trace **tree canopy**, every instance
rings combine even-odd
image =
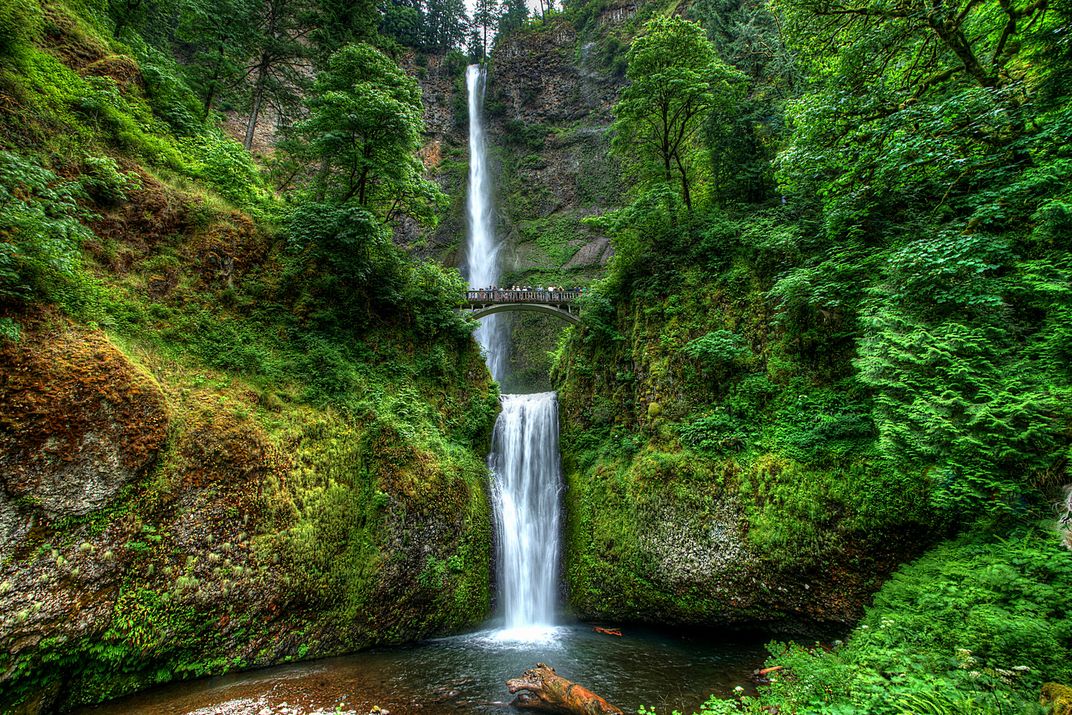
[[[660,17],[649,22],[629,50],[627,76],[629,83],[614,108],[615,147],[625,158],[634,158],[633,167],[643,182],[660,181],[668,185],[677,181],[684,205],[691,211],[693,200],[694,165],[702,148],[697,138],[708,115],[717,107],[731,102],[735,95],[735,87],[743,77],[717,57],[713,46],[700,25],[677,17]]]
[[[437,194],[421,177],[421,163],[417,156],[423,128],[421,95],[418,83],[382,52],[367,44],[345,46],[331,57],[325,70],[317,78],[307,103],[309,114],[296,128],[303,141],[301,152],[320,167],[314,180],[316,194],[339,203],[354,202],[385,217],[399,211],[417,210],[421,201]]]

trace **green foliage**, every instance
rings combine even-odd
[[[322,297],[330,296],[333,301],[345,301],[355,308],[377,296],[382,297],[387,304],[394,304],[400,292],[400,257],[392,245],[389,230],[368,210],[360,206],[352,206],[309,202],[298,205],[288,219],[288,248],[298,257],[303,279],[313,278],[312,289]],[[329,316],[348,315],[348,319],[360,314],[360,310],[347,310],[337,303],[317,305],[318,312]]]
[[[439,187],[421,178],[422,167],[417,154],[421,141],[423,108],[418,83],[381,52],[367,45],[350,45],[331,56],[327,70],[319,75],[308,103],[310,115],[297,128],[305,142],[299,149],[300,154],[321,166],[314,183],[315,195],[339,203],[353,202],[384,217],[405,214],[432,221],[435,209],[443,199]]]
[[[78,202],[86,196],[81,184],[65,181],[41,165],[10,152],[0,151],[0,301],[8,303],[54,302],[76,312],[86,295],[86,280],[81,271],[80,244],[93,234],[80,222],[88,215]]]
[[[128,191],[141,188],[140,178],[132,172],[121,172],[115,160],[110,157],[86,157],[83,161],[83,170],[80,183],[83,189],[99,204],[105,206],[113,206],[126,201]]]
[[[630,82],[615,106],[615,146],[620,155],[633,161],[639,179],[647,185],[660,181],[667,185],[678,181],[683,202],[691,210],[695,172],[694,165],[698,148],[696,134],[712,111],[733,101],[736,86],[743,78],[735,70],[721,62],[700,26],[677,17],[658,17],[649,22],[629,50],[627,76]]]
[[[0,58],[11,61],[20,58],[20,50],[34,40],[41,24],[41,11],[39,5],[33,0],[0,0]]]
[[[354,43],[373,42],[376,38],[375,28],[381,12],[389,12],[372,0],[310,0],[295,7],[299,22],[299,32],[308,31],[309,40],[314,49],[314,58],[318,66],[323,66],[334,53],[346,46]]]
[[[469,24],[465,3],[461,0],[433,0],[415,4],[406,0],[392,0],[383,7],[379,32],[403,45],[433,52],[456,52],[465,40]]]
[[[190,176],[213,188],[225,199],[257,216],[270,216],[275,213],[273,208],[274,198],[265,184],[259,168],[250,155],[237,143],[218,130],[208,130],[181,143],[182,147],[188,152],[189,162],[187,170]]]
[[[186,0],[181,4],[176,36],[183,42],[192,45],[195,49],[183,68],[191,88],[200,100],[202,117],[207,116],[220,101],[233,97],[235,85],[244,77],[246,61],[252,52],[256,38],[254,25],[247,20],[257,12],[253,0],[225,0],[208,4],[198,0]]]
[[[758,696],[736,700],[711,697],[698,714],[789,712],[806,714],[885,715],[997,715],[1001,713],[1042,713],[1036,703],[1042,682],[1068,682],[1072,671],[1065,655],[1072,644],[1069,588],[1072,572],[1067,555],[1049,529],[1025,528],[1006,538],[973,534],[942,544],[915,562],[900,569],[880,590],[866,615],[844,643],[837,641],[833,649],[771,642],[769,666],[780,666]]]
[[[449,271],[425,262],[416,262],[406,256],[392,241],[389,228],[364,207],[348,204],[305,202],[296,206],[287,219],[287,246],[291,256],[290,281],[303,294],[301,301],[307,304],[310,318],[323,328],[352,330],[368,324],[377,315],[405,316],[426,339],[444,334],[456,337],[468,337],[469,327],[455,310],[466,287],[457,271]]]
[[[498,401],[471,336],[473,325],[457,312],[464,283],[457,272],[415,260],[392,243],[390,222],[404,212],[432,222],[442,194],[420,177],[421,105],[417,84],[380,53],[342,68],[343,77],[326,91],[352,91],[359,65],[369,71],[363,82],[398,103],[365,128],[388,131],[395,155],[377,155],[366,204],[341,200],[333,179],[315,174],[320,162],[304,165],[284,192],[270,190],[255,159],[218,126],[212,107],[247,116],[256,101],[271,105],[284,125],[298,56],[326,60],[331,42],[357,40],[367,3],[286,2],[216,5],[120,1],[48,7],[47,33],[37,33],[37,4],[0,3],[0,316],[0,340],[37,340],[37,307],[50,302],[49,321],[96,321],[71,332],[103,330],[169,393],[169,447],[110,507],[84,519],[48,520],[49,540],[95,539],[120,517],[141,526],[103,554],[115,579],[113,618],[100,610],[94,638],[43,639],[16,655],[5,656],[0,711],[61,685],[62,710],[93,703],[170,680],[195,677],[296,657],[316,657],[460,629],[487,616],[491,540],[484,460]],[[291,647],[267,650],[266,604],[234,599],[238,583],[255,590],[265,588],[308,613],[287,626],[300,636]],[[176,498],[197,492],[198,508],[218,508],[184,549],[207,558],[176,569],[171,533]],[[239,523],[248,551],[214,546],[213,537]],[[438,534],[430,551],[409,547],[414,523]],[[305,38],[310,13],[346,12]],[[200,481],[217,457],[241,469]],[[414,586],[401,598],[390,587],[398,573]],[[192,442],[213,456],[191,459],[183,450]],[[122,38],[119,42],[98,33],[103,24]],[[418,578],[427,557],[431,577]]]
[[[1004,539],[970,534],[940,546],[895,574],[877,595],[865,618],[843,645],[829,652],[793,646],[783,652],[779,646],[772,661],[787,668],[748,710],[772,705],[802,713],[836,712],[857,713],[955,712],[1017,712],[1037,699],[1038,688],[1046,681],[1068,682],[1072,672],[1064,655],[1072,644],[1072,626],[1068,584],[1072,578],[1072,565],[1050,530],[1029,529]]]
[[[687,343],[683,350],[688,357],[698,362],[705,367],[709,367],[717,370],[732,366],[738,363],[747,362],[751,355],[751,351],[740,336],[725,330],[718,330],[709,332]]]
[[[934,505],[944,513],[963,514],[978,510],[1001,512],[1018,509],[1026,495],[1024,477],[1056,466],[1064,408],[1051,386],[1040,380],[1030,363],[1016,357],[1007,342],[1007,333],[996,326],[975,326],[949,321],[924,325],[887,313],[876,316],[861,346],[861,357],[858,364],[863,379],[878,390],[874,410],[880,435],[879,448],[890,459],[892,467],[912,472],[930,470]]]
[[[523,0],[503,0],[501,7],[501,14],[497,24],[498,34],[500,37],[523,27],[529,19],[529,10],[527,2]]]

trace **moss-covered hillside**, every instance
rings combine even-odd
[[[416,262],[389,244],[373,244],[372,287],[336,291],[325,262],[298,247],[292,209],[248,152],[201,113],[176,60],[131,29],[114,39],[106,8],[95,4],[5,0],[0,6],[0,333],[0,711],[20,703],[31,712],[91,703],[160,682],[410,640],[476,623],[489,612],[490,520],[484,458],[498,401],[467,324],[453,312],[461,280],[433,265]]]

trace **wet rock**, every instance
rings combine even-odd
[[[0,463],[0,545],[26,532],[28,513],[40,511],[49,517],[82,516],[106,505],[120,489],[142,475],[154,461],[166,441],[169,418],[164,396],[153,378],[132,364],[102,333],[75,327],[60,318],[50,322],[42,318],[28,323],[23,341],[0,344]]]
[[[609,238],[597,237],[582,246],[566,265],[565,268],[585,268],[605,265],[613,254]]]

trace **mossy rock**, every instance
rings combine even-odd
[[[1051,682],[1043,685],[1040,700],[1040,704],[1044,706],[1050,706],[1052,715],[1072,715],[1072,687]]]
[[[166,442],[170,417],[165,398],[154,378],[130,362],[102,332],[78,327],[64,319],[36,315],[25,320],[22,341],[0,345],[0,369],[6,377],[0,384],[0,496],[34,501],[52,516],[84,515],[107,504],[123,486],[147,472]]]

